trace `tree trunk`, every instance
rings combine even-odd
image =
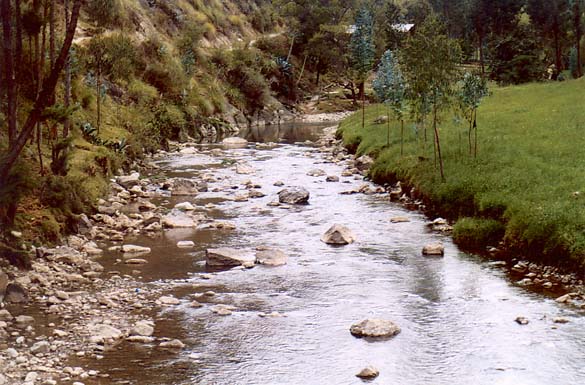
[[[433,107],[433,125],[435,137],[436,148],[438,155],[439,165],[440,167],[441,181],[444,182],[446,181],[444,173],[444,169],[442,156],[441,151],[439,134],[437,124],[437,111],[436,107]]]
[[[364,129],[365,125],[365,93],[366,92],[362,91],[362,129]]]
[[[388,106],[387,108],[387,145],[389,148],[390,144],[390,110]]]
[[[296,84],[296,87],[298,87],[302,79],[304,73],[305,67],[307,61],[308,55],[305,55],[305,56],[301,70],[299,77]]]
[[[290,61],[290,57],[291,57],[294,45],[295,40],[295,36],[293,34],[292,38],[291,43],[288,54],[286,60],[288,62]]]
[[[468,140],[469,150],[469,154],[471,157],[472,153],[472,137],[473,125],[472,127],[473,119],[473,112],[471,112],[471,116],[469,118]]]
[[[71,93],[71,59],[69,55],[66,60],[65,77],[65,91],[64,100],[65,108],[69,109],[70,105]],[[63,137],[65,138],[69,136],[70,122],[68,115],[64,120],[63,127]],[[69,0],[65,0],[64,5],[65,19],[65,23],[66,29],[69,24]]]
[[[556,79],[563,69],[562,60],[562,54],[560,41],[559,37],[559,33],[560,33],[559,29],[558,20],[555,24],[553,28],[553,32],[555,49],[555,62],[556,70],[554,75]]]
[[[477,110],[474,110],[473,115],[473,124],[475,135],[475,136],[474,157],[477,158],[478,148],[478,140],[477,125],[476,120],[477,114]]]
[[[97,99],[97,123],[96,125],[97,131],[98,136],[100,132],[101,120],[101,63],[98,62],[97,71],[96,83]]]
[[[582,35],[581,16],[581,11],[580,0],[576,0],[575,3],[575,24],[576,40],[577,62],[577,77],[581,78],[582,74],[581,48],[580,45]]]
[[[43,84],[43,88],[40,94],[36,99],[32,108],[21,131],[6,155],[0,158],[0,185],[5,184],[12,168],[22,151],[36,124],[41,117],[42,113],[49,103],[49,98],[57,84],[60,74],[64,67],[74,37],[80,10],[83,0],[75,0],[73,7],[71,18],[71,22],[67,27],[66,34],[63,45],[52,69],[49,75]],[[10,0],[3,0],[3,5]]]
[[[12,23],[11,16],[12,12],[11,7],[10,0],[1,0],[1,7],[0,12],[2,20],[3,34],[4,78],[4,82],[6,86],[6,94],[9,146],[11,149],[17,137],[17,85],[14,70],[14,55],[12,43]]]
[[[50,66],[52,67],[54,63],[55,57],[55,9],[56,3],[55,5],[55,0],[51,0],[49,6],[50,7],[49,14],[49,31],[50,35],[49,38],[49,56]]]
[[[401,119],[401,158],[404,154],[404,119]]]

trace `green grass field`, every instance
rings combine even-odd
[[[476,159],[469,155],[468,126],[464,119],[458,120],[453,112],[443,114],[439,127],[445,168],[446,183],[442,183],[434,158],[432,128],[428,127],[428,140],[425,145],[422,127],[416,128],[412,121],[405,121],[404,156],[400,155],[400,125],[393,120],[390,129],[390,145],[387,147],[387,125],[373,123],[378,116],[387,114],[384,105],[372,105],[366,109],[366,129],[361,128],[361,110],[340,125],[345,145],[356,150],[358,154],[370,154],[377,158],[370,175],[378,182],[393,182],[400,180],[417,189],[438,214],[457,220],[454,234],[455,240],[465,245],[494,245],[503,236],[507,249],[540,262],[575,267],[585,267],[585,81],[579,80],[559,83],[533,84],[510,87],[491,87],[492,95],[485,99],[478,112],[478,155]]]

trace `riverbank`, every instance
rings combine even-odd
[[[460,245],[469,249],[485,251],[487,246],[507,251],[510,255],[582,273],[585,259],[585,207],[582,203],[582,187],[585,183],[585,175],[579,165],[584,153],[585,140],[581,134],[583,119],[578,106],[585,101],[581,92],[582,80],[560,83],[533,84],[492,89],[493,95],[486,99],[478,111],[478,158],[469,155],[468,133],[466,123],[455,120],[452,114],[443,116],[440,124],[441,148],[445,165],[446,182],[442,183],[434,161],[431,127],[425,144],[423,128],[409,121],[405,123],[403,155],[401,155],[401,139],[399,126],[395,121],[390,124],[390,146],[387,147],[387,124],[374,122],[382,115],[386,115],[384,106],[373,105],[366,110],[366,127],[361,128],[361,112],[342,122],[340,131],[345,145],[359,155],[371,154],[375,159],[369,176],[378,183],[394,184],[400,181],[405,191],[423,204],[426,211],[443,216],[454,222],[454,238]]]

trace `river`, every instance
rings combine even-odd
[[[178,229],[168,230],[156,238],[141,236],[127,241],[151,247],[150,263],[143,268],[142,279],[165,287],[182,301],[180,305],[153,312],[156,320],[156,334],[181,339],[187,346],[180,354],[124,343],[105,354],[105,359],[90,364],[111,378],[102,384],[296,385],[307,384],[343,385],[363,383],[354,375],[367,365],[374,365],[381,373],[371,384],[585,384],[585,319],[580,312],[556,303],[553,298],[516,286],[505,271],[486,260],[459,251],[448,236],[429,231],[428,218],[389,201],[387,195],[340,195],[365,183],[360,179],[341,177],[341,182],[327,183],[324,177],[310,177],[306,172],[316,168],[340,177],[343,166],[326,162],[315,147],[293,143],[317,138],[319,127],[299,127],[272,132],[270,140],[285,138],[276,148],[258,150],[251,144],[247,148],[228,150],[220,157],[210,155],[214,146],[200,146],[200,154],[169,154],[155,161],[164,177],[195,177],[209,172],[219,181],[210,184],[209,191],[191,199],[168,197],[158,203],[170,207],[187,199],[211,217],[235,223],[234,231]],[[252,250],[258,246],[278,247],[290,256],[286,266],[208,272],[205,267],[205,249],[223,246]],[[352,324],[366,318],[387,318],[401,326],[402,332],[391,340],[369,341],[353,337],[348,331]],[[310,205],[286,208],[268,206],[282,188],[273,184],[282,180],[286,186],[303,186],[311,192]],[[334,248],[321,242],[319,237],[334,223],[346,225],[356,234],[357,243]],[[265,197],[237,203],[232,198],[243,191],[246,179],[258,184]],[[444,243],[446,250],[443,258],[421,256],[422,246],[436,240]],[[209,310],[214,303],[234,306],[233,315],[219,316]],[[237,175],[232,162],[245,162],[257,170],[251,175]],[[178,249],[175,244],[181,240],[194,240],[194,249]],[[408,216],[410,223],[390,223],[390,217]],[[247,133],[249,139],[267,138],[267,133]],[[522,326],[514,321],[520,315],[531,322]],[[189,306],[195,298],[205,305],[199,309]],[[280,317],[259,317],[260,313],[279,312]],[[568,319],[566,325],[553,323],[555,316]],[[116,256],[107,254],[102,261],[107,266]],[[132,268],[118,265],[116,269],[129,274]],[[212,289],[214,296],[201,295]]]

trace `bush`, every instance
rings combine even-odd
[[[159,96],[158,90],[154,87],[139,80],[134,79],[130,83],[128,87],[128,95],[132,101],[140,105],[148,105],[154,103]]]
[[[55,209],[59,209],[64,215],[69,216],[86,212],[91,206],[91,196],[84,187],[85,182],[82,178],[78,178],[67,176],[48,176],[44,182],[41,191],[41,203]]]
[[[472,250],[479,250],[489,245],[497,245],[504,235],[505,227],[501,222],[492,219],[470,218],[462,218],[454,225],[453,236],[455,243],[464,248]]]

